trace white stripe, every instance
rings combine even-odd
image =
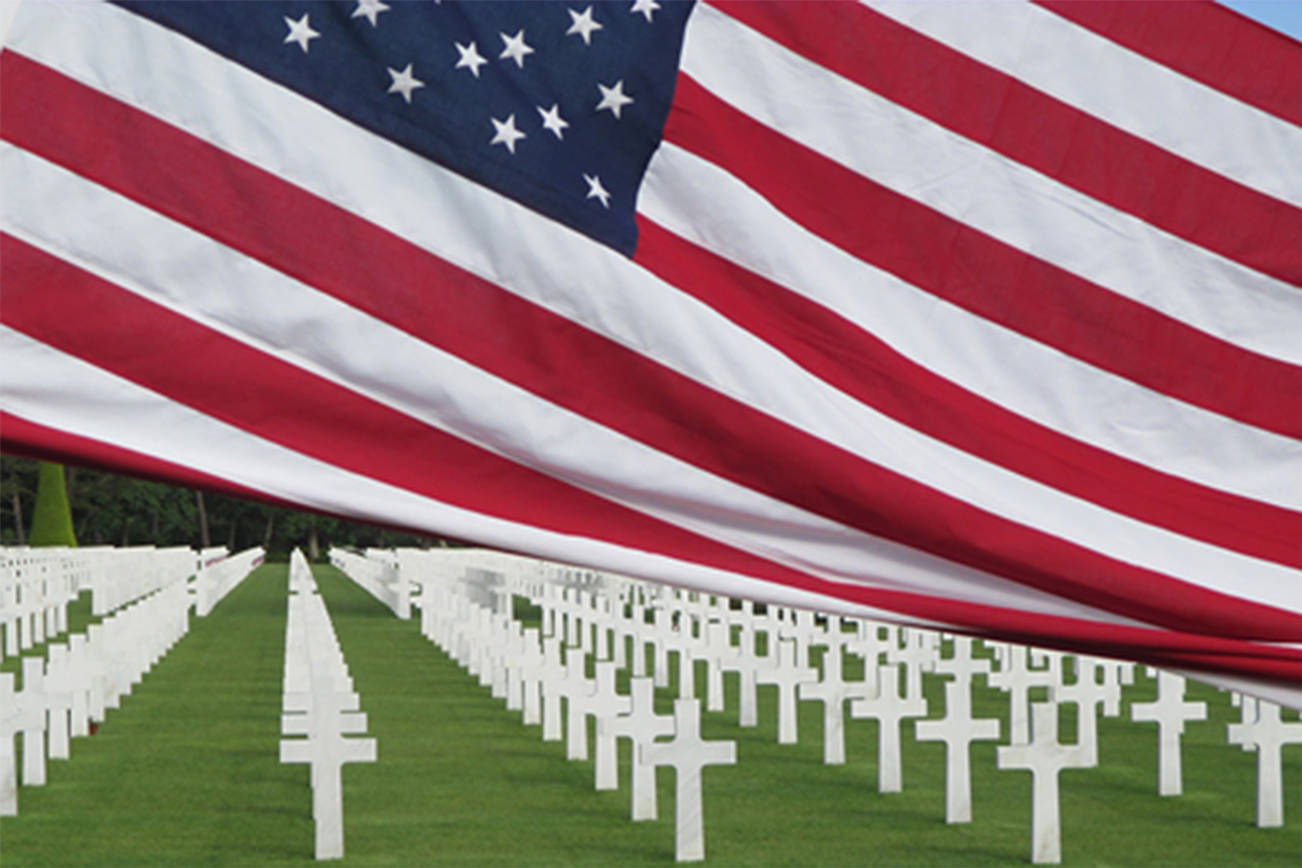
[[[602,564],[610,571],[687,586],[711,593],[855,617],[901,623],[898,613],[890,612],[597,541],[557,534],[461,510],[335,467],[261,439],[196,412],[0,325],[0,356],[7,362],[0,370],[0,409],[38,424],[180,465],[313,508],[361,519],[443,531],[454,537],[479,540],[510,550],[527,550],[563,562]],[[1278,696],[1278,685],[1239,678],[1234,687],[1287,702],[1302,698],[1302,689]],[[946,630],[959,626],[912,618],[910,625]],[[1191,675],[1206,680],[1224,680],[1225,676]]]
[[[874,9],[967,55],[1124,130],[1266,194],[1302,207],[1302,172],[1297,171],[1298,154],[1302,153],[1302,129],[1179,73],[1028,2],[990,2],[973,9],[966,3],[924,2],[868,2]]]
[[[683,52],[682,69],[723,101],[851,170],[1029,254],[1239,346],[1302,365],[1302,294],[1294,287],[1176,237],[988,149],[828,71],[707,5],[692,15]]]
[[[1302,585],[1293,571],[1184,538],[1114,514],[1019,477],[913,432],[847,398],[700,304],[655,279],[614,252],[360,130],[262,78],[223,61],[193,43],[110,6],[93,7],[94,14],[62,15],[55,5],[47,18],[59,28],[39,41],[50,64],[92,84],[109,78],[109,91],[200,134],[210,134],[222,145],[490,280],[812,434],[992,512],[1131,563],[1219,590],[1285,608],[1302,608]],[[189,68],[192,78],[158,77],[151,69]],[[285,143],[307,140],[317,145],[287,153]],[[199,90],[188,86],[192,79],[210,83]],[[213,117],[231,125],[214,131]]]
[[[146,298],[304,370],[526,466],[639,511],[823,578],[1079,617],[1111,616],[848,528],[710,474],[552,404],[186,228],[27,153],[0,143],[6,211],[0,223],[8,232]],[[79,215],[71,229],[60,215]],[[372,351],[384,346],[382,361]]]
[[[0,326],[0,356],[7,362],[0,370],[0,409],[42,425],[174,463],[311,508],[368,520],[426,529],[511,550],[528,550],[538,556],[567,562],[596,564],[634,576],[685,585],[708,592],[898,622],[898,614],[662,556],[585,538],[559,534],[453,507],[336,467],[262,439],[173,402],[160,395],[65,354],[8,327]]]
[[[1091,445],[1170,474],[1242,496],[1297,510],[1302,509],[1302,442],[1245,425],[1134,384],[960,309],[856,258],[801,227],[723,169],[667,143],[653,156],[640,197],[638,210],[658,224],[829,309],[865,329],[923,367],[1022,416]]]

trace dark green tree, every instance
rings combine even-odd
[[[77,544],[74,532],[63,465],[40,461],[39,474],[29,544],[33,546],[73,546]]]

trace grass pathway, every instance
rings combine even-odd
[[[72,740],[72,760],[49,762],[47,786],[19,788],[19,817],[0,820],[0,861],[5,865],[266,865],[303,863],[301,839],[311,840],[311,821],[296,770],[278,763],[279,716],[285,617],[285,565],[260,566],[205,619],[194,618],[189,632],[108,716],[95,736]]]

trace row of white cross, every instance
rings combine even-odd
[[[88,581],[87,559],[68,556],[72,549],[19,548],[0,548],[0,629],[4,634],[4,641],[0,645],[0,658],[19,655],[23,651],[46,641],[46,637],[62,634],[67,628],[67,606],[77,597],[82,585]]]
[[[188,630],[189,596],[184,582],[175,582],[109,615],[101,623],[89,626],[85,634],[70,635],[68,642],[47,644],[48,661],[31,655],[22,660],[22,690],[15,692],[13,674],[0,672],[0,815],[16,815],[18,806],[14,735],[21,732],[23,739],[22,785],[39,786],[46,784],[46,759],[69,759],[69,738],[90,735],[90,726],[104,721],[106,710],[118,708],[121,699]]]
[[[567,760],[589,759],[588,717],[596,720],[596,738],[593,747],[594,787],[599,790],[618,789],[617,738],[628,738],[632,743],[631,818],[636,821],[657,819],[655,768],[669,765],[675,769],[675,848],[678,861],[695,861],[705,858],[701,771],[706,765],[733,764],[737,760],[734,741],[703,741],[700,732],[700,703],[694,696],[675,700],[673,717],[655,714],[653,679],[644,675],[631,678],[629,696],[617,693],[615,660],[597,660],[592,679],[587,676],[588,653],[581,648],[579,639],[564,647],[561,636],[549,636],[540,642],[538,629],[525,629],[505,611],[500,614],[460,593],[464,586],[426,583],[421,599],[424,633],[513,709],[523,712],[525,724],[541,724],[544,741],[565,741]]]
[[[392,551],[370,550],[363,554],[344,549],[332,547],[328,553],[330,563],[350,577],[356,583],[393,612],[396,617],[406,620],[410,615],[410,582],[399,580],[399,567],[397,558]]]
[[[88,587],[101,608],[122,600],[101,622],[60,642],[46,641],[67,632],[67,600],[60,600],[56,610],[47,605],[6,624],[6,640],[15,642],[15,653],[43,645],[44,658],[30,654],[21,660],[21,689],[16,691],[13,673],[0,673],[0,816],[17,814],[18,765],[14,746],[16,734],[22,734],[22,785],[39,786],[46,782],[46,759],[70,759],[70,738],[88,736],[105,717],[189,628],[190,605],[201,600],[208,611],[262,560],[263,551],[255,548],[227,560],[226,549],[187,550],[183,561],[174,549],[156,550],[142,547],[125,550],[27,549],[0,549],[0,561],[8,566],[4,579],[19,587],[38,580],[72,584],[73,596]],[[190,573],[196,574],[193,583],[184,581]],[[129,568],[140,570],[132,579]]]
[[[282,735],[306,738],[287,738],[280,741],[280,762],[309,764],[315,837],[315,858],[334,859],[344,857],[343,803],[341,771],[344,763],[375,762],[378,749],[374,738],[344,738],[366,732],[367,723],[324,602],[318,592],[309,566],[301,552],[295,549],[290,560],[281,726]]]
[[[67,631],[67,607],[83,590],[90,590],[92,614],[102,616],[160,588],[202,571],[205,564],[225,558],[226,548],[199,552],[183,547],[158,549],[150,546],[118,548],[110,547],[0,547],[0,632],[4,633],[0,656],[14,656]]]
[[[641,759],[643,749],[660,751],[655,738],[675,731],[651,712],[652,687],[668,685],[668,653],[677,653],[683,714],[696,714],[695,660],[705,662],[707,708],[723,712],[723,672],[739,674],[738,724],[756,726],[756,686],[773,685],[778,695],[778,742],[797,740],[796,699],[817,700],[824,705],[824,760],[844,763],[844,715],[878,720],[878,782],[881,793],[901,790],[900,723],[929,713],[920,685],[923,671],[946,675],[944,717],[915,721],[915,738],[946,743],[946,820],[952,824],[971,821],[969,746],[973,740],[999,740],[1001,721],[972,718],[971,689],[975,675],[1009,694],[1009,731],[997,754],[998,767],[1032,772],[1031,858],[1039,864],[1059,861],[1058,772],[1064,769],[1098,765],[1097,716],[1121,714],[1121,685],[1134,682],[1134,664],[992,642],[993,656],[974,656],[972,639],[882,624],[771,607],[759,615],[750,604],[677,593],[649,584],[500,554],[470,551],[422,552],[400,550],[387,558],[401,565],[398,574],[420,585],[421,629],[529,723],[540,723],[544,740],[560,740],[562,699],[569,717],[564,731],[569,759],[587,759],[586,717],[599,721],[594,768],[597,788],[615,787],[613,736],[634,739],[633,818],[654,818],[654,792]],[[1302,723],[1284,723],[1277,705],[1244,698],[1241,723],[1229,727],[1228,740],[1258,751],[1258,825],[1282,825],[1281,746],[1302,741]],[[1159,680],[1156,701],[1131,704],[1131,718],[1159,725],[1159,794],[1174,795],[1181,791],[1179,739],[1186,721],[1206,719],[1205,704],[1184,702],[1184,678],[1150,669]],[[542,629],[524,629],[510,618],[512,594],[521,594],[542,608]],[[1058,705],[1076,707],[1077,743],[1058,743]],[[701,858],[703,837],[688,826],[677,836],[679,858]],[[614,672],[627,664],[626,644],[633,646],[631,695],[615,692]],[[842,671],[843,653],[863,658],[863,679],[845,680]],[[699,817],[699,793],[683,795],[677,809]],[[677,722],[676,731],[697,733],[694,720]],[[766,633],[766,654],[755,653],[758,633]],[[1041,688],[1049,702],[1030,702],[1034,688]],[[823,647],[821,674],[810,651]],[[586,678],[587,656],[593,656],[595,678]],[[647,679],[647,647],[654,672]]]
[[[204,617],[265,559],[265,551],[261,547],[249,549],[234,555],[224,557],[225,549],[221,549],[223,556],[205,560],[201,552],[200,563],[190,588],[194,601],[195,616]]]

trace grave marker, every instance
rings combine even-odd
[[[562,728],[561,700],[564,695],[566,671],[561,661],[560,650],[562,642],[562,637],[553,635],[543,641],[543,664],[540,671],[540,687],[543,701],[542,712],[542,740],[546,742],[562,740]]]
[[[878,669],[878,693],[876,697],[856,699],[851,705],[851,716],[856,718],[873,717],[879,722],[878,753],[879,792],[886,793],[900,792],[902,788],[902,779],[899,724],[903,718],[922,717],[928,713],[926,699],[920,696],[901,698],[899,694],[899,671],[896,665],[884,664]]]
[[[628,738],[632,743],[632,767],[631,820],[636,821],[657,820],[656,775],[655,766],[642,761],[644,747],[652,744],[657,736],[671,735],[675,732],[674,717],[665,715],[657,715],[654,709],[655,699],[653,679],[644,676],[632,678],[630,682],[630,708],[627,714],[599,720],[598,733],[604,731],[614,737]]]
[[[794,744],[798,741],[797,686],[805,682],[816,682],[817,675],[814,669],[797,665],[797,642],[793,639],[779,639],[775,666],[759,669],[756,674],[756,684],[776,686],[778,694],[778,725],[777,740],[779,744]]]
[[[699,735],[700,712],[699,699],[676,699],[674,711],[674,737],[671,742],[646,744],[641,752],[641,761],[656,766],[669,765],[675,768],[675,846],[676,862],[704,860],[704,834],[701,777],[701,771],[706,765],[736,764],[736,743],[731,741],[703,741]]]
[[[1131,703],[1131,721],[1157,722],[1159,743],[1158,762],[1158,791],[1161,796],[1181,795],[1182,791],[1182,774],[1180,741],[1186,721],[1199,721],[1208,719],[1206,702],[1184,702],[1185,678],[1173,673],[1157,670],[1157,699],[1150,703]]]
[[[1120,686],[1115,681],[1109,682],[1106,677],[1108,669],[1101,660],[1083,655],[1075,657],[1075,681],[1071,684],[1063,684],[1054,691],[1054,699],[1062,703],[1073,703],[1077,710],[1077,743],[1083,747],[1091,763],[1098,763],[1097,717],[1097,706],[1101,703],[1110,717],[1119,714]],[[1104,683],[1099,683],[1097,676],[1100,672],[1104,674]],[[1117,710],[1113,712],[1108,712],[1109,707]]]
[[[566,760],[585,760],[589,759],[586,718],[586,710],[588,699],[592,695],[595,684],[593,680],[586,677],[586,654],[574,646],[566,651],[565,677],[562,683],[563,694],[566,699]]]
[[[1032,724],[1029,742],[997,748],[997,766],[1000,770],[1025,769],[1032,773],[1031,860],[1034,864],[1058,864],[1061,860],[1058,773],[1064,769],[1090,767],[1083,748],[1078,745],[1061,745],[1057,737],[1057,705],[1051,701],[1031,705]]]
[[[970,683],[966,678],[945,683],[946,713],[942,719],[915,721],[915,738],[919,741],[944,741],[946,746],[946,822],[950,824],[971,822],[970,742],[974,740],[994,740],[1000,738],[1001,722],[997,719],[974,719],[971,715]]]
[[[48,758],[53,759],[70,759],[70,718],[73,702],[73,693],[69,670],[68,647],[61,643],[52,643],[47,646],[48,661],[45,678],[49,727],[48,734]]]
[[[585,703],[584,713],[593,715],[597,721],[594,764],[594,787],[598,790],[612,790],[618,788],[618,759],[614,732],[606,736],[603,722],[629,712],[631,708],[631,698],[618,693],[615,684],[616,666],[613,661],[602,661],[595,664],[595,686],[592,694]]]
[[[21,727],[23,716],[18,708],[17,695],[14,689],[14,677],[12,673],[0,672],[0,816],[15,816],[17,812],[17,767],[15,745],[15,736]]]
[[[1030,690],[1035,687],[1049,687],[1060,681],[1051,668],[1031,669],[1028,664],[1029,647],[1020,645],[1007,645],[1005,649],[1003,666],[999,671],[990,673],[987,677],[988,684],[1009,693],[1010,741],[1014,744],[1026,744],[1029,738],[1029,716]]]
[[[833,643],[823,656],[823,676],[821,681],[800,683],[798,687],[800,699],[822,701],[824,709],[824,764],[845,764],[844,718],[844,704],[848,701],[867,698],[870,694],[865,682],[847,682],[843,680],[841,650],[839,644]]]
[[[1256,721],[1227,725],[1227,742],[1243,745],[1245,751],[1250,744],[1256,747],[1258,764],[1257,812],[1256,825],[1263,828],[1284,826],[1284,812],[1282,769],[1282,748],[1289,744],[1302,744],[1302,722],[1287,723],[1282,720],[1278,704],[1264,700],[1256,700]]]
[[[44,662],[37,657],[24,657],[22,661],[22,690],[15,695],[18,717],[17,729],[23,736],[22,782],[26,786],[40,786],[46,784],[46,750],[45,743],[46,721],[46,701],[44,687]]]

